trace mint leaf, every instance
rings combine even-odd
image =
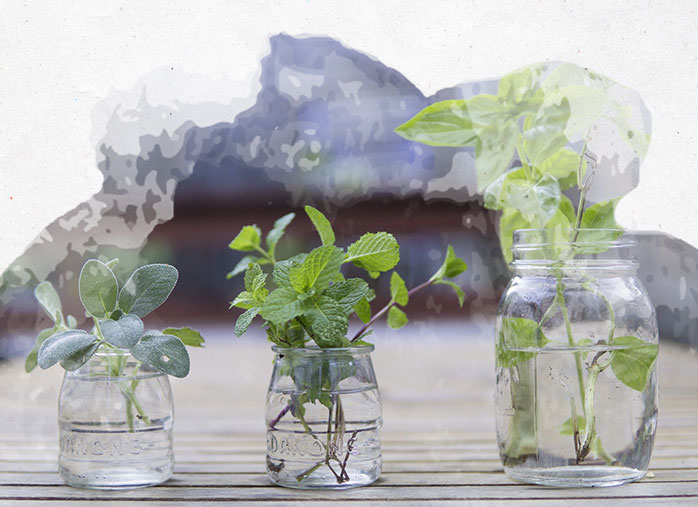
[[[377,233],[367,233],[361,236],[360,239],[350,245],[347,250],[347,257],[344,262],[352,262],[356,265],[370,272],[382,272],[392,269],[399,261],[399,246],[393,235],[386,232],[379,232]]]
[[[434,146],[472,146],[477,138],[477,134],[473,127],[473,123],[469,113],[467,104],[465,100],[446,100],[429,105],[409,120],[395,129],[396,133],[406,139]]]
[[[82,330],[70,330],[55,334],[46,339],[38,350],[38,364],[42,369],[46,369],[88,347],[92,346],[98,338]]]
[[[295,213],[290,213],[283,216],[276,220],[272,228],[266,236],[266,243],[269,254],[273,259],[275,253],[276,245],[283,235],[286,228],[295,217]]]
[[[388,313],[387,322],[389,327],[393,329],[398,329],[402,327],[408,323],[408,319],[405,313],[401,310],[395,306],[392,306]]]
[[[60,361],[61,366],[68,371],[75,371],[85,364],[95,353],[99,348],[101,344],[99,341],[95,341],[94,343],[76,351],[76,352]]]
[[[118,286],[116,278],[110,268],[100,261],[95,259],[90,259],[83,266],[80,274],[78,283],[80,299],[83,305],[90,314],[99,318],[104,317],[114,309],[116,305]]]
[[[456,256],[452,245],[448,245],[446,255],[443,263],[434,275],[430,279],[430,281],[437,281],[443,279],[444,277],[451,278],[457,276],[467,270],[467,264],[461,259]]]
[[[324,214],[311,206],[307,205],[305,207],[306,213],[315,227],[319,234],[323,245],[333,245],[335,241],[335,235],[329,221]]]
[[[290,276],[290,270],[295,266],[300,266],[308,255],[304,253],[302,253],[288,259],[277,262],[273,269],[272,276],[277,287],[291,287]]]
[[[343,346],[348,326],[347,316],[341,306],[331,298],[326,296],[321,295],[310,301],[308,310],[303,313],[303,320],[310,329],[314,340],[319,347],[326,348],[334,348]]]
[[[330,245],[326,245],[315,249],[310,252],[303,263],[302,267],[305,277],[305,288],[300,292],[313,288],[319,292],[323,291],[338,272],[344,259],[344,252],[340,249]],[[294,283],[294,288],[298,289]],[[293,285],[293,276],[291,280]]]
[[[167,264],[148,264],[135,270],[126,282],[120,292],[118,300],[119,308],[125,313],[129,313],[143,317],[159,307],[170,295],[178,279],[178,270],[172,266]]]
[[[204,339],[198,331],[187,327],[180,328],[167,328],[162,331],[162,334],[174,336],[180,339],[185,346],[198,347],[203,347]]]
[[[235,328],[235,333],[238,338],[243,335],[246,331],[256,315],[257,315],[260,309],[259,307],[255,307],[248,310],[241,314],[236,321]]]
[[[356,304],[365,299],[369,292],[368,284],[363,280],[359,278],[353,278],[333,284],[322,294],[331,298],[337,302],[347,314],[352,312]]]
[[[131,350],[131,354],[140,361],[164,373],[180,378],[184,377],[189,373],[190,365],[190,360],[186,348],[180,339],[172,335],[160,334],[147,334],[141,338]]]
[[[142,335],[144,330],[144,324],[138,316],[131,314],[125,314],[117,320],[108,319],[99,321],[100,328],[104,337],[108,343],[122,349],[129,349],[135,345]]]
[[[536,351],[520,350],[521,349],[536,349],[544,346],[548,343],[548,339],[544,336],[537,322],[523,318],[511,318],[507,317],[502,319],[501,329],[497,346],[497,366],[509,368],[534,357]]]
[[[60,326],[55,326],[52,328],[48,328],[41,331],[38,335],[34,346],[28,355],[25,361],[25,372],[30,373],[37,365],[38,352],[41,346],[47,339],[55,334],[62,332],[65,329]]]
[[[451,281],[447,280],[438,280],[433,283],[438,284],[443,284],[448,286],[452,288],[456,293],[460,307],[462,307],[464,302],[465,294],[462,288],[455,283]]]
[[[236,297],[230,304],[229,308],[237,307],[245,309],[248,309],[258,305],[261,302],[254,298],[253,294],[247,291],[244,291],[239,293]]]
[[[404,281],[397,272],[394,271],[391,275],[390,285],[390,289],[391,299],[396,302],[400,305],[404,306],[408,304],[409,295]]]
[[[261,239],[261,230],[255,225],[248,225],[243,227],[238,234],[228,246],[230,249],[240,251],[251,251],[260,249]]]
[[[63,324],[64,321],[61,302],[59,296],[51,283],[47,281],[43,281],[35,287],[34,292],[35,297],[48,316],[57,324]]]
[[[264,319],[276,324],[282,324],[302,314],[307,306],[307,302],[293,289],[289,287],[282,287],[276,289],[270,293],[263,304],[261,305],[259,313]]]
[[[251,263],[248,268],[245,274],[244,280],[246,291],[251,293],[256,300],[263,300],[266,295],[265,285],[267,276],[262,270],[261,266],[256,263]]]
[[[368,323],[370,321],[372,313],[371,307],[369,301],[364,297],[355,304],[354,309],[356,313],[358,318],[364,323]]]
[[[233,269],[226,276],[227,279],[231,279],[238,274],[244,272],[248,267],[250,263],[256,263],[262,265],[267,264],[271,261],[265,258],[262,258],[251,255],[246,255],[239,261]]]
[[[611,367],[616,377],[624,384],[632,389],[641,392],[645,389],[649,380],[653,366],[658,354],[658,346],[655,344],[651,344],[632,336],[621,336],[613,338],[611,345],[615,347],[621,346],[625,348],[612,351]]]

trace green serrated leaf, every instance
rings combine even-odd
[[[91,346],[98,338],[82,330],[70,330],[55,334],[46,339],[38,350],[38,364],[42,369],[46,369],[52,366],[58,362],[68,358],[81,351]]]
[[[276,246],[283,235],[287,226],[288,226],[295,217],[295,213],[289,213],[276,220],[272,228],[266,236],[266,243],[269,254],[273,259],[274,257]]]
[[[330,223],[323,213],[311,206],[307,205],[305,207],[306,213],[315,227],[319,234],[323,245],[333,245],[335,241],[335,235]]]
[[[452,288],[456,293],[460,307],[462,307],[464,302],[465,293],[461,287],[455,283],[451,281],[447,280],[439,280],[434,283],[437,284],[443,284],[448,286]]]
[[[64,323],[61,301],[59,296],[51,283],[47,281],[43,281],[35,287],[34,292],[35,297],[48,316],[57,324],[60,325]]]
[[[467,104],[465,100],[446,100],[429,105],[409,120],[395,129],[396,133],[405,139],[435,146],[472,146],[477,138],[477,134],[473,127],[473,123],[469,113]]]
[[[199,331],[186,327],[180,328],[167,328],[162,331],[162,334],[167,335],[175,336],[180,339],[185,346],[198,347],[203,347],[205,341]]]
[[[372,313],[371,307],[369,301],[364,297],[355,304],[354,309],[356,313],[358,318],[364,323],[368,323],[371,319]]]
[[[244,291],[237,295],[235,299],[231,302],[229,308],[238,307],[238,308],[249,309],[259,304],[259,301],[257,301],[252,293]]]
[[[148,264],[135,270],[126,282],[120,292],[118,301],[119,307],[124,313],[129,313],[143,317],[159,307],[170,295],[178,279],[178,270],[172,266],[167,264]]]
[[[60,363],[63,368],[68,371],[75,371],[85,364],[95,353],[101,345],[101,343],[97,341],[90,345],[89,345],[84,348],[77,351],[73,354],[61,360]]]
[[[350,279],[333,284],[324,291],[323,295],[334,299],[343,309],[347,313],[351,313],[355,305],[367,296],[369,292],[368,284],[363,280],[359,278],[350,278]]]
[[[529,349],[537,349],[546,345],[549,341],[545,336],[537,323],[529,319],[521,318],[512,318],[508,317],[502,319],[501,328],[497,345],[497,366],[500,367],[510,368],[520,363],[531,359],[536,354],[535,350],[526,350]]]
[[[172,335],[160,334],[148,334],[143,336],[131,350],[131,354],[140,361],[164,373],[180,378],[184,377],[189,373],[190,365],[189,355],[184,345],[180,339]]]
[[[83,266],[80,274],[78,283],[79,291],[79,296],[83,305],[90,314],[99,318],[105,317],[109,313],[114,310],[117,301],[118,285],[116,277],[109,267],[100,261],[93,259],[89,259]]]
[[[246,291],[253,293],[256,286],[256,283],[260,277],[265,276],[260,265],[256,263],[251,263],[245,272],[244,279],[244,283]]]
[[[320,295],[310,301],[308,309],[303,314],[303,320],[310,329],[314,340],[319,347],[326,348],[331,348],[342,347],[348,327],[348,319],[343,309],[336,301],[329,297]]]
[[[344,262],[352,262],[372,274],[372,272],[382,272],[392,269],[399,261],[399,246],[393,235],[386,232],[379,232],[377,233],[367,233],[363,235],[355,242],[350,245],[347,250],[347,257]]]
[[[622,336],[613,338],[611,345],[624,348],[612,351],[611,367],[616,377],[624,384],[632,389],[642,392],[646,387],[652,372],[653,366],[658,354],[658,346],[644,341],[633,336]]]
[[[261,231],[257,225],[248,225],[243,227],[236,237],[230,242],[229,247],[230,249],[240,251],[252,251],[260,248],[261,240]]]
[[[308,254],[302,253],[288,259],[277,262],[273,269],[272,276],[277,287],[291,287],[290,276],[289,274],[291,269],[295,266],[301,266]]]
[[[344,251],[331,245],[327,245],[315,249],[310,252],[303,263],[302,268],[304,272],[306,287],[301,291],[306,291],[310,289],[314,289],[318,292],[323,291],[334,277],[338,273],[344,259]],[[293,276],[291,280],[293,285]]]
[[[117,320],[107,319],[99,321],[101,331],[106,341],[116,347],[124,349],[129,349],[135,345],[143,334],[144,328],[143,322],[138,316],[131,314],[126,314]]]
[[[226,276],[227,279],[230,279],[239,274],[247,270],[250,263],[265,264],[269,263],[268,259],[258,257],[251,255],[246,255],[237,263],[233,270],[229,272]]]
[[[235,328],[235,335],[238,337],[242,336],[246,331],[256,315],[257,315],[260,309],[257,307],[248,310],[241,314],[236,321]]]
[[[287,287],[281,287],[272,291],[261,306],[259,312],[264,319],[275,324],[282,324],[289,321],[303,313],[307,306],[307,302],[294,289]]]
[[[399,305],[404,306],[408,304],[409,296],[404,280],[400,276],[397,272],[393,271],[391,275],[390,284],[390,288],[391,300],[397,302]]]
[[[42,330],[38,335],[34,346],[28,355],[25,361],[25,372],[30,373],[37,365],[37,360],[38,352],[42,344],[50,337],[65,330],[62,326],[55,326],[53,327]]]
[[[437,281],[443,279],[444,277],[449,278],[457,276],[467,270],[467,264],[461,259],[456,256],[452,245],[448,245],[446,255],[443,263],[434,275],[430,279],[430,281]]]
[[[387,320],[388,326],[393,329],[398,329],[402,327],[407,324],[408,320],[407,315],[401,310],[395,306],[394,306],[389,309]]]

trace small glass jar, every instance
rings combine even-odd
[[[126,351],[96,352],[88,362],[76,371],[65,373],[59,399],[59,474],[68,485],[96,489],[117,489],[143,487],[162,483],[171,477],[174,463],[172,432],[173,420],[173,401],[168,376],[137,361]]]
[[[642,478],[647,471],[655,434],[657,413],[657,388],[655,366],[658,338],[655,310],[637,274],[638,264],[635,260],[635,242],[630,235],[618,230],[583,230],[572,231],[572,242],[567,235],[556,238],[542,230],[519,230],[514,233],[512,270],[514,274],[501,299],[496,320],[496,418],[499,450],[505,471],[512,478],[525,482],[561,487],[617,485]]]
[[[373,346],[330,349],[312,348],[283,348],[274,346],[275,359],[266,405],[267,445],[266,467],[268,475],[273,482],[284,487],[338,489],[368,485],[376,480],[381,473],[382,463],[379,430],[382,425],[381,402],[370,354],[374,350]]]

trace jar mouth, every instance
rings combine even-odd
[[[550,245],[567,245],[584,247],[589,245],[613,247],[622,246],[634,246],[636,242],[631,233],[623,229],[599,228],[576,228],[554,229],[529,229],[516,229],[513,234],[513,243],[512,250],[527,248],[538,248]]]
[[[374,351],[374,345],[364,345],[347,347],[331,348],[322,348],[315,345],[300,348],[296,347],[281,347],[273,344],[271,348],[274,353],[292,355],[307,356],[311,356],[315,355],[319,356],[323,355],[352,354],[368,354]]]

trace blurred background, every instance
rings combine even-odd
[[[468,82],[425,96],[397,70],[327,37],[299,38],[281,34],[270,38],[270,52],[261,60],[260,91],[252,106],[222,122],[210,124],[193,121],[216,104],[155,103],[149,96],[152,84],[172,79],[186,85],[188,77],[172,69],[157,70],[112,106],[105,135],[96,145],[97,167],[104,177],[101,191],[49,225],[0,278],[0,357],[23,355],[32,345],[37,331],[50,325],[33,298],[33,287],[44,278],[52,281],[62,295],[66,311],[81,319],[76,279],[86,258],[121,259],[116,271],[121,283],[140,263],[169,262],[178,267],[181,276],[171,299],[146,320],[147,327],[191,324],[227,328],[231,340],[238,310],[228,310],[228,303],[242,287],[242,277],[225,279],[242,255],[226,247],[243,225],[256,224],[267,232],[276,218],[292,210],[298,214],[278,248],[277,259],[320,245],[316,234],[301,208],[308,203],[318,208],[332,220],[340,247],[348,245],[364,232],[385,230],[394,234],[401,246],[401,259],[397,269],[410,287],[427,279],[441,263],[448,243],[470,267],[458,280],[467,293],[462,310],[447,287],[421,293],[409,303],[408,314],[413,320],[459,319],[471,329],[489,333],[496,306],[509,277],[496,234],[497,213],[485,210],[476,189],[473,151],[469,148],[434,148],[403,140],[392,130],[430,103],[451,98],[466,98],[479,93],[496,93],[498,81]],[[647,232],[638,234],[641,276],[657,309],[661,337],[689,342],[698,336],[698,252],[685,243],[664,235]],[[626,194],[638,184],[640,160],[604,157],[590,198],[592,202]],[[651,118],[640,98],[628,92],[649,133]],[[374,309],[387,299],[388,276],[374,282],[379,296]]]

